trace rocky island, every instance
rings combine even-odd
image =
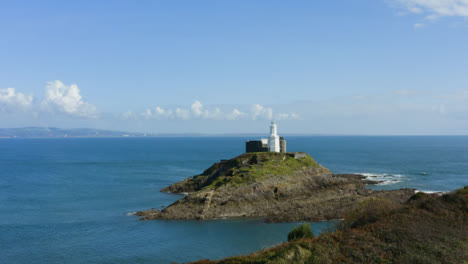
[[[378,191],[367,189],[366,184],[375,184],[379,182],[366,180],[364,176],[352,174],[333,174],[326,168],[319,164],[308,154],[299,152],[289,153],[266,152],[244,153],[230,160],[223,160],[213,165],[202,173],[171,185],[161,190],[162,192],[186,194],[186,196],[160,211],[156,209],[141,211],[136,213],[142,220],[161,219],[196,219],[200,220],[238,218],[261,218],[269,222],[315,221],[343,218],[346,212],[357,207],[359,203],[370,198],[384,198],[400,204],[404,203],[415,193],[415,189],[405,189],[386,191]]]

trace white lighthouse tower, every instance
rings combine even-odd
[[[280,141],[279,137],[277,133],[277,126],[275,121],[274,120],[271,122],[270,131],[270,136],[268,141],[269,151],[272,152],[280,152]]]

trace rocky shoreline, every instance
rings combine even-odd
[[[385,191],[378,191],[367,189],[366,185],[380,183],[376,181],[367,180],[365,176],[353,174],[333,174],[326,168],[318,164],[313,158],[306,154],[296,155],[292,153],[246,153],[230,160],[226,160],[216,163],[201,174],[176,183],[161,190],[165,192],[178,193],[187,193],[187,195],[160,211],[153,209],[136,213],[142,220],[165,219],[195,219],[199,220],[241,218],[261,218],[268,222],[318,221],[343,218],[346,212],[358,206],[362,202],[370,198],[377,198],[387,199],[400,204],[405,202],[415,193],[415,189],[404,189]]]

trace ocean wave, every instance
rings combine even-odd
[[[406,178],[407,177],[401,174],[390,174],[382,173],[384,174],[374,173],[355,173],[362,175],[366,177],[366,180],[378,181],[381,182],[376,185],[387,185],[399,183],[405,180]]]
[[[136,212],[130,212],[126,214],[128,216],[132,216],[136,214]]]
[[[425,176],[430,175],[430,173],[426,172],[410,172],[408,173],[414,175]]]
[[[419,193],[420,192],[430,194],[443,194],[447,192],[442,191],[438,191],[422,190],[415,190],[415,193]]]

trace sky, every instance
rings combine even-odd
[[[0,15],[0,127],[42,126],[68,128],[93,128],[152,133],[195,133],[218,134],[243,133],[267,133],[271,119],[277,120],[279,133],[299,134],[374,135],[468,135],[468,0],[408,0],[242,1],[11,1],[1,2]]]

